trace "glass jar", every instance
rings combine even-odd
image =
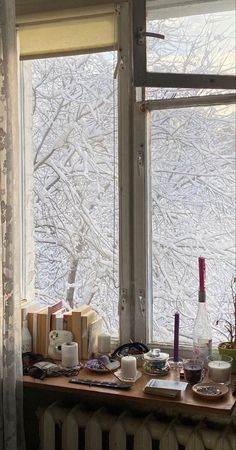
[[[160,349],[156,348],[157,349],[153,349],[148,352],[144,354],[144,358],[143,369],[146,373],[154,375],[163,375],[167,374],[169,370],[169,366],[168,361],[169,355],[170,354],[161,352]]]

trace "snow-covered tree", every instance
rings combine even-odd
[[[107,325],[109,329],[117,327],[117,320],[112,322],[109,318],[117,303],[117,273],[118,269],[117,250],[117,219],[118,215],[117,186],[116,115],[116,90],[113,74],[114,57],[112,53],[107,53],[38,60],[32,62],[34,103],[33,112],[35,227],[36,257],[36,292],[42,300],[46,294],[54,298],[63,298],[68,307],[73,307],[81,303],[90,303],[107,318]]]

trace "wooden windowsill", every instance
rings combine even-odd
[[[131,389],[126,391],[116,389],[104,388],[99,387],[73,384],[69,383],[69,378],[65,377],[61,377],[47,378],[42,381],[28,376],[23,376],[24,388],[31,388],[48,391],[48,390],[60,392],[66,394],[73,394],[73,397],[78,395],[78,402],[81,396],[86,397],[91,401],[96,398],[97,401],[103,400],[115,402],[124,403],[126,407],[130,405],[134,408],[151,411],[160,407],[165,408],[178,409],[185,412],[198,413],[206,415],[211,414],[228,416],[232,414],[233,410],[236,406],[236,397],[233,397],[231,387],[228,394],[217,400],[205,400],[197,396],[192,390],[191,386],[187,387],[186,391],[181,394],[181,398],[175,399],[145,394],[143,391],[144,386],[151,377],[143,373],[141,378],[136,381]],[[82,369],[77,378],[96,380],[118,381],[110,374],[99,374],[90,372],[86,369]],[[232,376],[232,381],[236,380],[236,376]]]

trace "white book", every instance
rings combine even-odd
[[[103,325],[103,319],[99,317],[97,319],[92,322],[88,325],[88,342],[89,340],[88,347],[88,357],[90,358],[94,357],[97,353],[98,349],[98,335],[102,333]]]
[[[65,308],[62,308],[52,313],[51,318],[50,331],[53,330],[63,330],[63,319],[64,319],[63,315],[65,311]]]
[[[164,396],[171,397],[175,398],[181,394],[181,392],[185,390],[188,384],[188,383],[183,381],[167,380],[154,379],[150,379],[144,388],[144,392],[147,393],[151,394]]]
[[[63,314],[56,316],[55,320],[56,324],[56,330],[63,330]]]

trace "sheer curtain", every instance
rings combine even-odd
[[[15,0],[0,0],[0,206],[1,210],[0,241],[0,449],[7,450],[24,450],[24,441],[22,405],[22,391],[21,342],[20,309],[19,243],[20,239],[19,228],[19,158],[18,131],[17,55],[15,23]]]

